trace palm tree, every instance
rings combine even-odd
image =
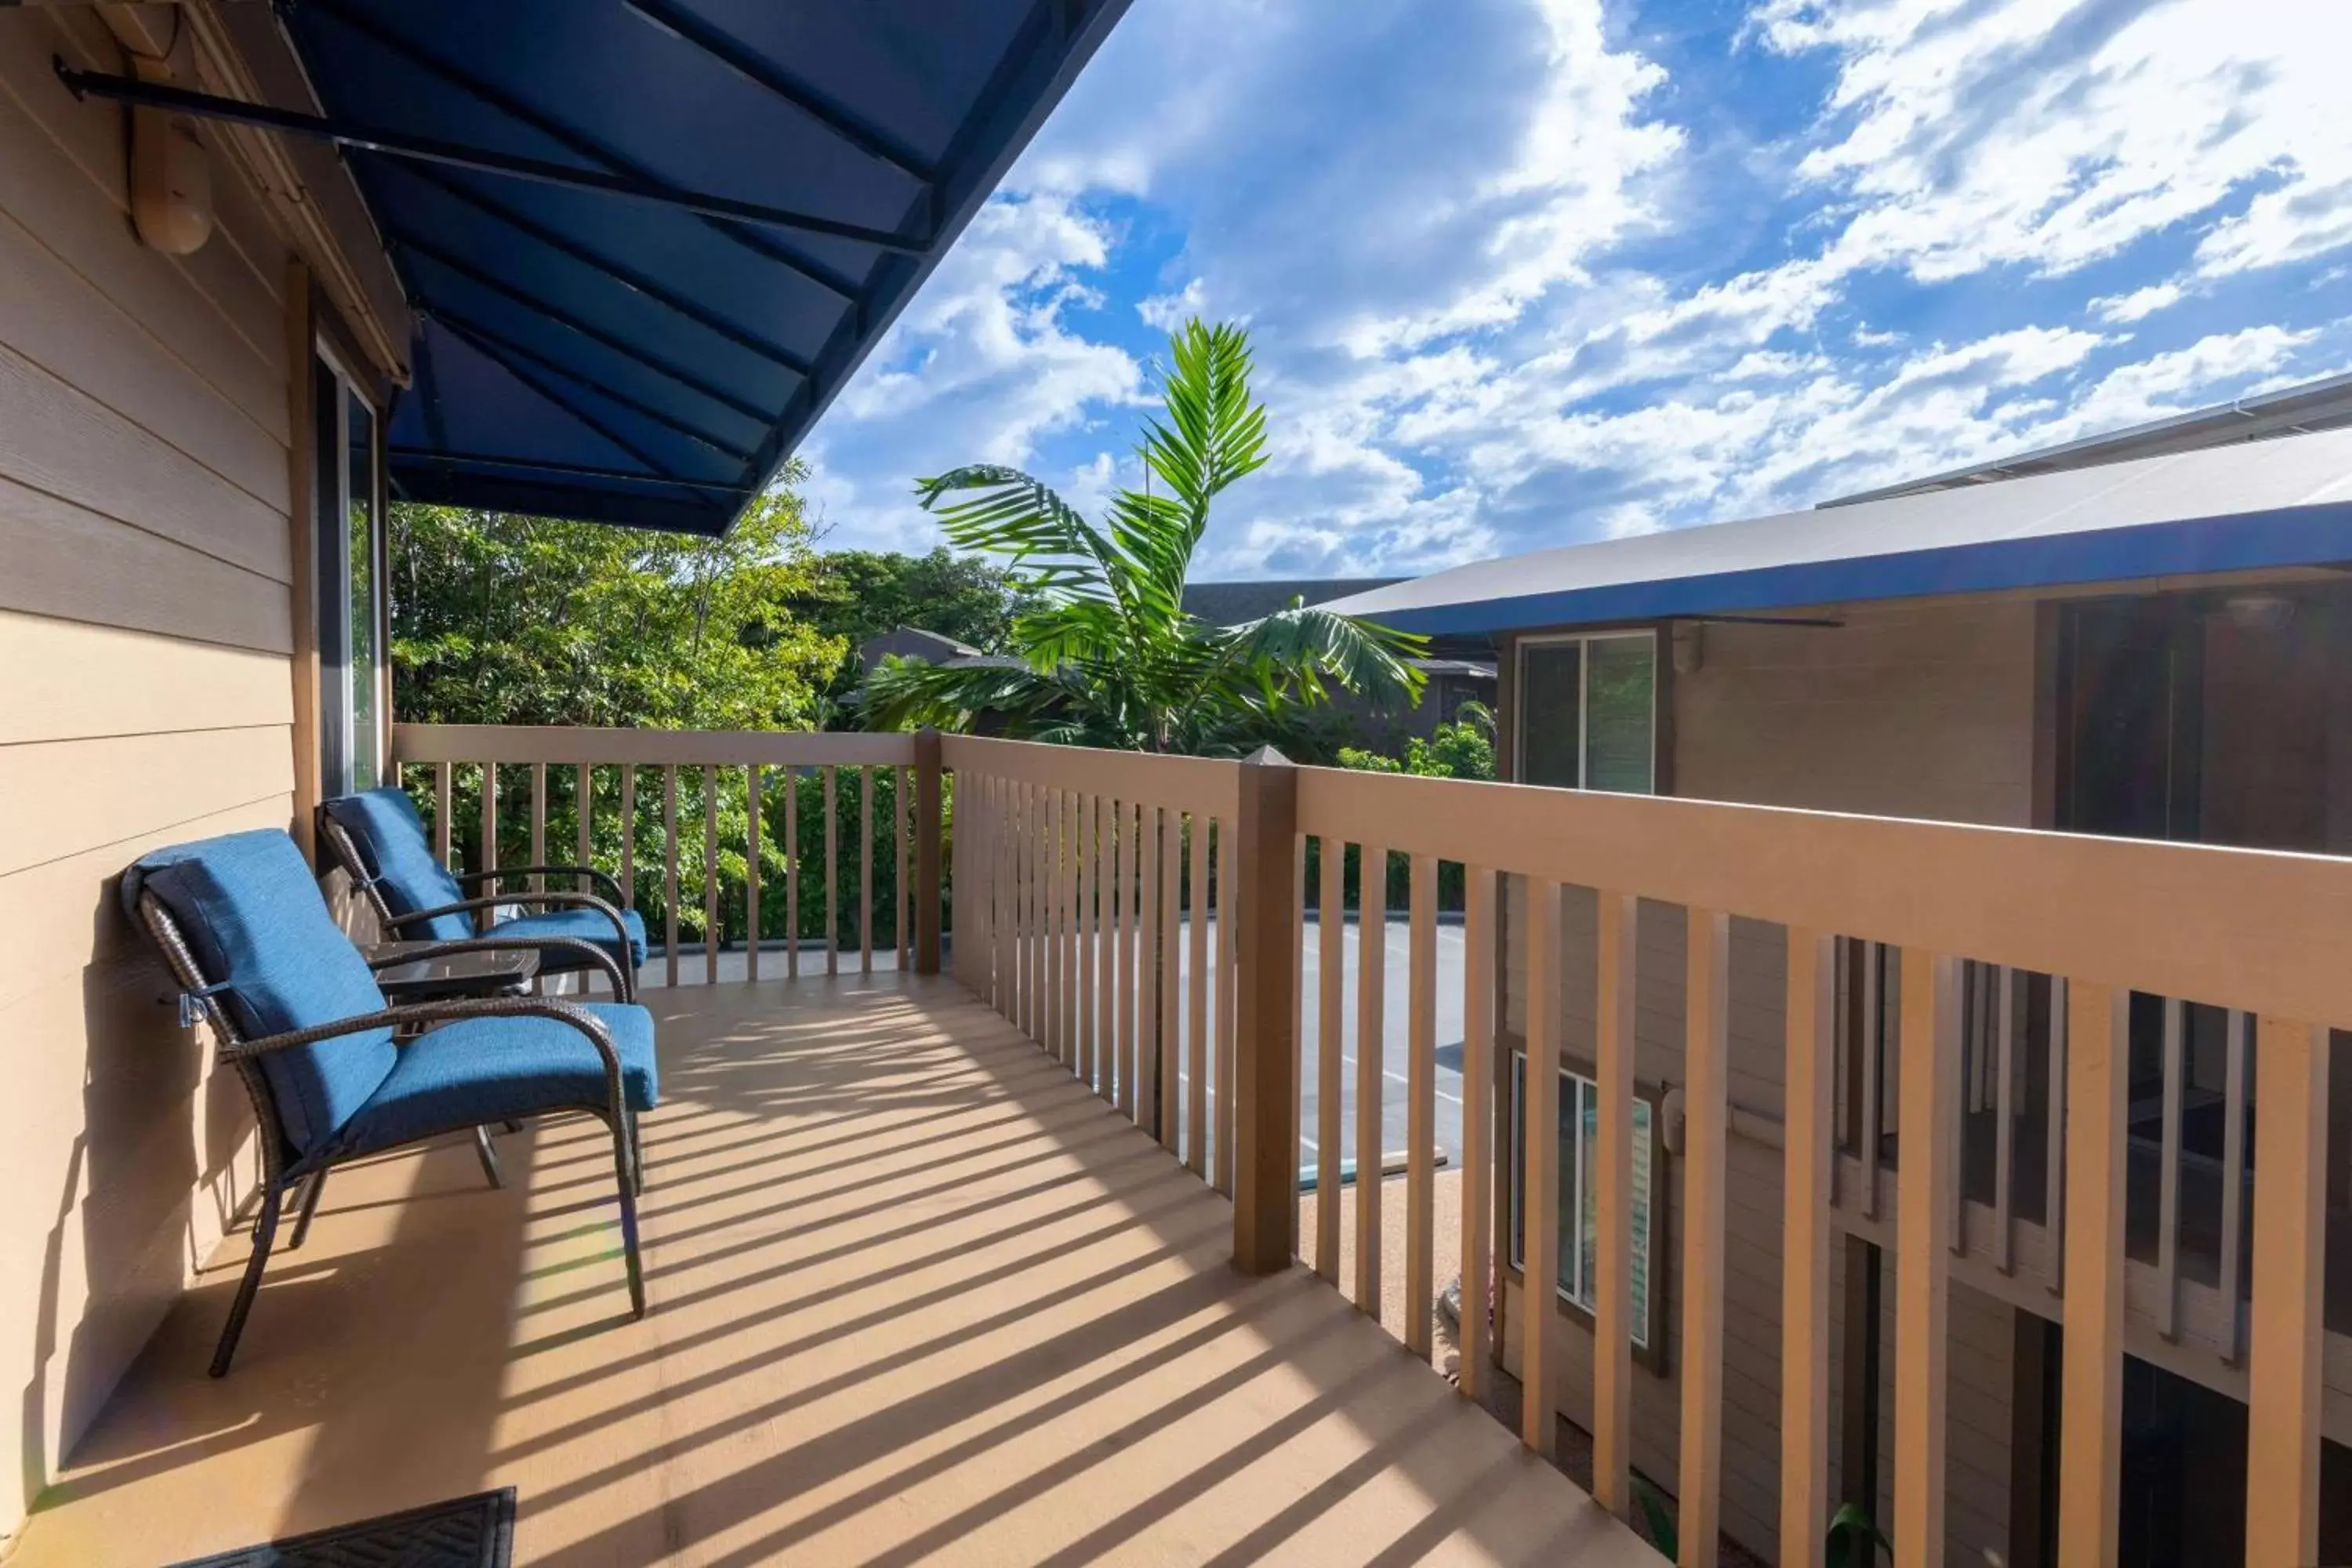
[[[1303,712],[1341,689],[1382,704],[1417,701],[1423,678],[1407,660],[1422,640],[1328,610],[1294,605],[1242,627],[1213,627],[1183,612],[1181,591],[1216,497],[1266,461],[1265,409],[1251,397],[1249,341],[1241,327],[1192,321],[1171,337],[1162,417],[1149,419],[1139,450],[1147,487],[1119,491],[1097,528],[1038,479],[1011,468],[980,464],[917,481],[917,494],[956,547],[1006,557],[1012,576],[1035,597],[1009,631],[1017,663],[953,668],[893,659],[876,671],[866,690],[869,721],[883,729],[925,724],[961,730],[984,712],[1014,737],[1136,750],[1226,755],[1293,734]]]

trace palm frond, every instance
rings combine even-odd
[[[1046,484],[1018,469],[996,465],[972,465],[915,481],[920,505],[939,517],[949,540],[958,548],[1007,556],[1033,586],[1099,600],[1118,597],[1118,582],[1132,569],[1118,548]],[[950,495],[970,497],[941,504]]]

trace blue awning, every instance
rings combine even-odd
[[[576,170],[641,193],[591,188],[352,146],[346,153],[419,318],[411,386],[388,428],[394,493],[413,499],[706,533],[721,532],[792,451],[979,206],[1123,10],[1127,0],[300,0],[284,20],[329,121]]]
[[[1412,633],[1461,635],[1776,611],[1902,598],[2205,575],[2222,572],[2352,565],[2352,430],[2297,436],[1967,487],[1563,547],[1466,565],[1336,601],[1326,606]]]

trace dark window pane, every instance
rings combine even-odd
[[[1580,644],[1570,643],[1534,645],[1524,649],[1520,668],[1518,778],[1521,783],[1577,788],[1581,782],[1578,760],[1581,742]]]

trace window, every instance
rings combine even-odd
[[[1590,1315],[1597,1305],[1597,1155],[1599,1111],[1597,1087],[1592,1079],[1565,1069],[1560,1072],[1559,1141],[1559,1297]],[[1631,1290],[1633,1345],[1645,1352],[1652,1346],[1652,1205],[1654,1108],[1650,1100],[1637,1097],[1633,1103]],[[1524,1053],[1514,1052],[1510,1087],[1511,1180],[1508,1200],[1512,1266],[1525,1271]]]
[[[330,795],[372,787],[380,781],[383,736],[383,532],[377,483],[378,415],[323,347],[314,362],[314,598],[318,652],[321,789]]]
[[[1515,775],[1520,783],[1638,794],[1655,791],[1656,677],[1655,635],[1645,631],[1533,639],[1519,644],[1516,704],[1518,714]]]

